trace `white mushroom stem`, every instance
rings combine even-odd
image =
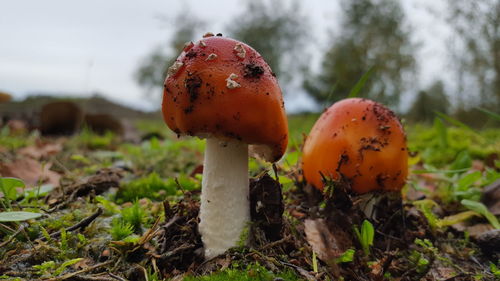
[[[250,219],[249,200],[248,155],[248,144],[238,141],[231,141],[227,142],[219,140],[215,138],[207,138],[206,143],[202,184],[199,231],[201,235],[205,251],[205,258],[209,259],[223,253],[230,248],[236,246],[244,228]]]

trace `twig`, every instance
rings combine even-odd
[[[275,179],[278,183],[279,181],[278,169],[275,163],[273,163],[272,166],[275,176]]]
[[[22,223],[19,228],[5,241],[0,244],[0,248],[1,248],[8,244],[20,233],[24,230],[25,227]]]
[[[175,213],[174,217],[171,218],[166,224],[161,227],[161,228],[166,230],[167,229],[178,221],[181,217],[176,214]]]
[[[72,231],[77,229],[82,228],[82,229],[86,227],[92,222],[100,215],[104,212],[103,211],[101,208],[98,208],[96,212],[90,216],[84,219],[78,223],[65,229],[67,232]],[[51,234],[50,235],[51,238],[55,238],[59,236],[61,233],[61,231],[58,231]],[[41,240],[44,241],[46,237],[42,237]]]
[[[175,177],[174,180],[176,184],[183,194],[184,196],[186,192],[180,183],[177,177]]]
[[[282,239],[271,242],[266,244],[258,249],[260,251],[270,248],[271,248],[277,245],[281,244],[290,240],[290,236],[287,236],[283,238]]]
[[[121,277],[110,272],[108,272],[108,275],[114,279],[121,281],[127,281],[127,280]]]
[[[54,163],[58,166],[65,171],[66,174],[68,174],[72,175],[73,173],[65,166],[54,156],[51,157],[52,163]]]
[[[112,277],[102,276],[93,276],[81,275],[77,275],[72,278],[72,280],[85,281],[113,281],[116,279],[110,278]]]
[[[193,249],[196,246],[192,244],[185,244],[163,254],[158,258],[163,259],[167,259],[185,250]]]
[[[62,276],[49,279],[46,281],[57,281],[69,279],[77,275],[88,272],[107,265],[112,263],[114,261],[110,260],[87,268],[74,272],[66,274]]]
[[[300,274],[308,280],[310,281],[314,281],[317,279],[309,273],[310,272],[306,270],[301,267],[298,266],[290,263],[284,262],[280,262],[284,265],[289,266],[287,267],[291,267],[294,269]]]
[[[15,231],[15,230],[4,224],[0,223],[0,230],[2,230],[3,232],[10,231],[8,232],[14,233]]]
[[[387,234],[379,230],[376,230],[376,233],[391,239],[396,240],[403,243],[405,241],[402,239],[389,234]]]
[[[142,266],[138,264],[135,265],[140,268],[140,270],[141,268],[144,274],[145,281],[149,281],[148,274],[147,270]]]

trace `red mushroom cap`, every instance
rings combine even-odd
[[[218,36],[212,36],[203,39],[196,43],[188,43],[183,51],[169,70],[165,83],[162,108],[164,119],[170,129],[180,135],[188,135],[204,137],[212,136],[223,139],[236,139],[254,145],[254,149],[260,156],[269,161],[276,161],[282,156],[286,148],[288,140],[288,131],[287,122],[281,90],[273,72],[261,56],[251,47],[241,42],[231,39]]]
[[[324,112],[313,127],[304,144],[302,164],[304,175],[307,181],[322,191],[323,185],[321,174],[337,180],[342,173],[350,182],[352,190],[357,193],[361,194],[375,190],[398,191],[404,186],[408,171],[408,156],[405,133],[401,124],[394,113],[382,105],[371,100],[356,98],[342,100],[334,104]]]

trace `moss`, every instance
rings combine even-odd
[[[187,277],[183,279],[186,281],[223,281],[230,280],[239,281],[254,280],[271,281],[280,278],[284,280],[290,281],[297,280],[302,280],[294,272],[290,270],[286,270],[278,274],[274,273],[263,266],[257,263],[241,267],[241,268],[236,264],[231,267],[220,272],[209,275],[197,277]]]
[[[116,195],[116,201],[119,203],[135,201],[136,199],[147,198],[163,201],[166,196],[181,195],[183,190],[187,191],[201,188],[199,180],[184,176],[179,176],[177,179],[177,183],[175,178],[170,178],[166,180],[161,179],[157,173],[153,172],[147,176],[129,182],[123,185]],[[180,191],[179,185],[183,188]]]

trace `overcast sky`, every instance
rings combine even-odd
[[[152,104],[145,99],[133,76],[140,62],[154,47],[166,45],[171,34],[171,26],[165,22],[188,6],[194,17],[199,17],[209,23],[205,31],[224,32],[224,27],[234,15],[239,13],[245,2],[234,0],[202,1],[181,1],[143,0],[139,1],[103,0],[70,1],[65,0],[0,1],[0,90],[13,94],[16,99],[21,99],[30,93],[41,92],[81,95],[98,92],[113,100],[142,109],[152,109]],[[433,17],[429,10],[442,11],[442,1],[420,0],[402,0],[410,22],[415,31],[413,40],[422,43],[417,59],[420,64],[421,79],[418,83],[425,86],[444,73],[447,66],[445,42],[448,30]],[[314,39],[311,49],[314,68],[319,65],[322,51],[328,47],[328,30],[337,28],[340,13],[336,1],[326,0],[301,1],[304,11],[311,21],[311,33]],[[287,96],[287,109],[293,111],[313,108],[313,102],[301,93]]]

